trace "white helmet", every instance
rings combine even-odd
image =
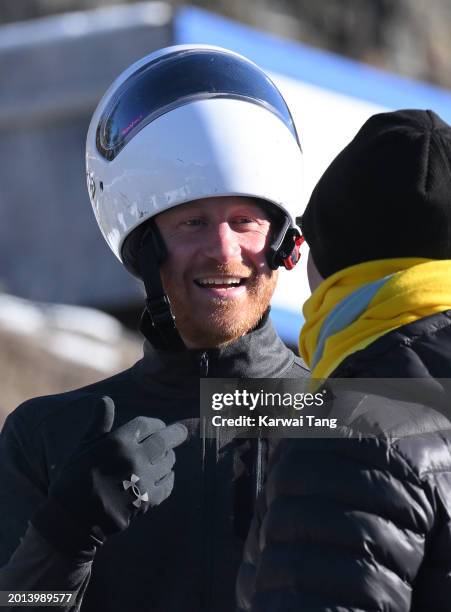
[[[301,149],[290,111],[276,86],[260,68],[242,56],[222,48],[203,45],[178,45],[157,51],[136,62],[119,76],[104,95],[93,115],[87,137],[86,157],[88,189],[95,216],[103,235],[115,255],[127,265],[123,250],[124,242],[131,232],[145,221],[170,208],[196,199],[219,196],[247,196],[261,199],[273,204],[286,216],[288,226],[295,226],[295,218],[301,202]],[[127,267],[136,273],[136,266]]]
[[[107,91],[95,111],[88,131],[86,157],[88,190],[98,224],[111,249],[130,271],[143,279],[148,297],[141,330],[156,346],[182,348],[183,344],[176,328],[169,301],[163,290],[159,268],[166,255],[165,246],[153,220],[156,215],[172,207],[198,199],[225,196],[244,196],[266,201],[279,222],[275,224],[276,231],[267,253],[268,264],[275,270],[280,264],[291,269],[298,260],[301,237],[295,226],[295,217],[301,201],[301,148],[290,112],[279,90],[263,71],[244,57],[225,49],[202,45],[184,45],[166,48],[149,55],[134,64],[121,74]]]

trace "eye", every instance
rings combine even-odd
[[[239,215],[233,219],[233,224],[238,228],[242,230],[251,230],[260,228],[261,224],[255,217],[243,215]]]
[[[195,228],[196,227],[201,227],[199,226],[205,225],[205,221],[199,218],[192,218],[186,220],[181,223],[182,226],[191,227]]]

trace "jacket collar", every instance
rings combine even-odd
[[[398,328],[380,337],[367,347],[348,356],[330,376],[334,378],[352,377],[367,378],[451,378],[451,309],[443,312],[428,316]]]
[[[135,373],[149,382],[156,379],[161,383],[167,382],[173,384],[177,380],[184,378],[201,378],[205,377],[218,378],[270,378],[283,376],[293,363],[295,358],[294,353],[286,347],[276,333],[270,319],[268,310],[256,328],[228,345],[217,348],[201,350],[168,351],[155,349],[147,340],[144,344],[144,356],[134,367]]]

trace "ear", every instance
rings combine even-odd
[[[322,283],[324,279],[319,272],[315,264],[310,250],[309,252],[307,262],[307,272],[308,280],[311,292],[313,293],[316,288]]]

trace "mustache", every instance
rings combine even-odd
[[[200,270],[195,272],[194,276],[195,278],[213,276],[217,275],[224,276],[230,276],[244,278],[248,278],[253,275],[254,271],[250,266],[233,264],[234,265],[222,264],[218,264],[218,265],[206,267]]]

